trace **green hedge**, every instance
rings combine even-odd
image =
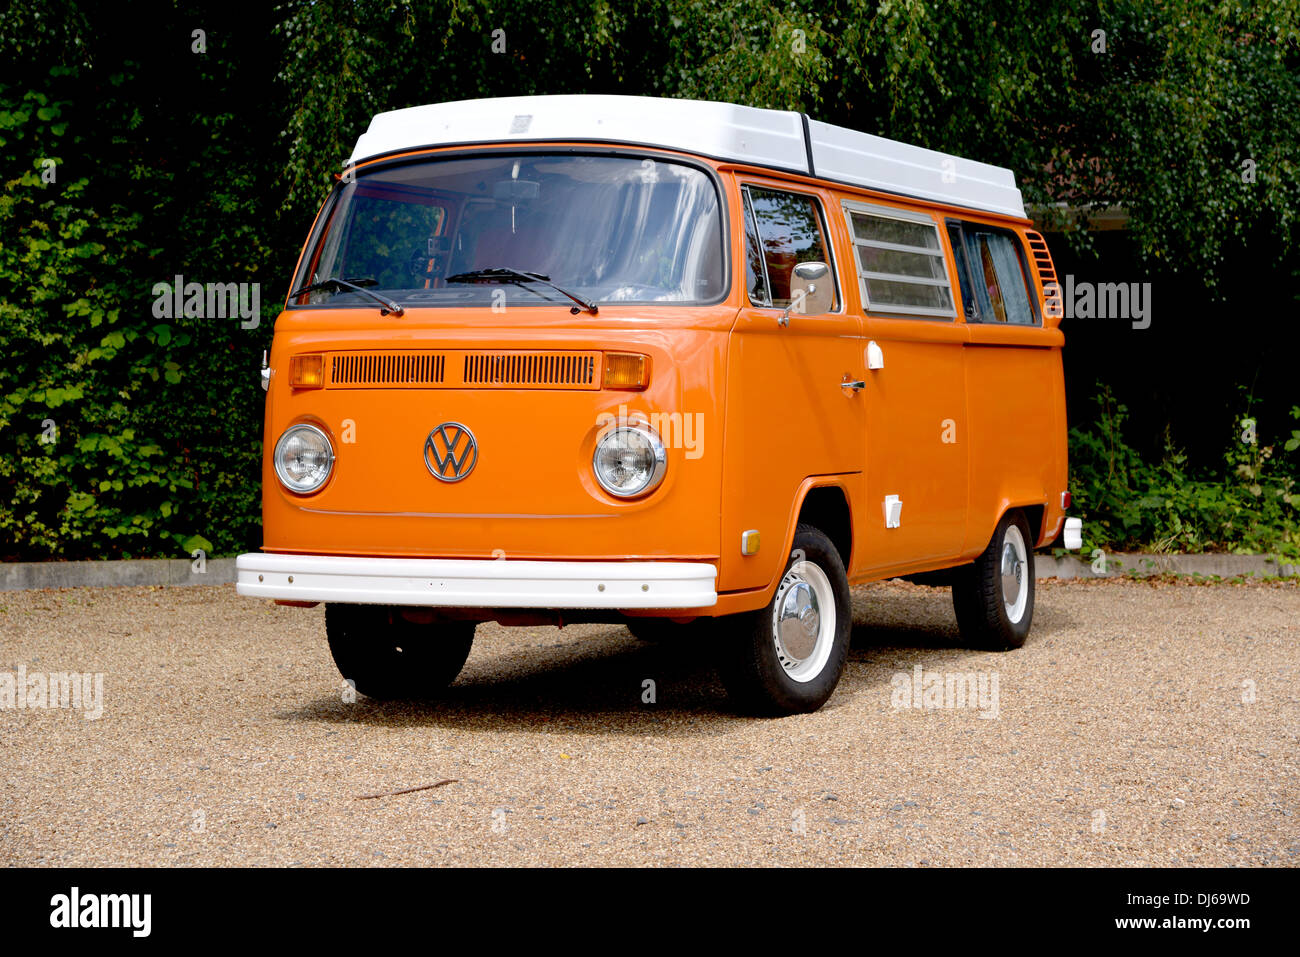
[[[1224,436],[1222,461],[1215,467],[1194,467],[1166,436],[1163,454],[1158,461],[1145,460],[1125,439],[1128,408],[1117,400],[1109,387],[1098,382],[1095,420],[1086,426],[1070,429],[1070,485],[1074,512],[1084,518],[1085,555],[1094,549],[1186,552],[1219,551],[1278,554],[1300,560],[1300,406],[1294,406],[1285,414],[1270,415],[1242,389],[1231,433]]]
[[[93,30],[71,5],[6,30],[0,54],[44,63],[27,71],[20,82],[0,82],[0,154],[4,159],[0,219],[0,560],[79,559],[233,553],[259,541],[261,390],[257,383],[257,363],[268,342],[284,280],[264,286],[262,319],[256,329],[241,329],[239,320],[155,317],[153,286],[178,274],[201,281],[250,282],[284,269],[264,237],[277,162],[261,142],[242,140],[234,112],[187,112],[161,97],[168,74],[192,96],[229,90],[230,63],[191,55],[186,34],[177,29],[176,52],[146,67],[123,62],[115,72],[68,58]]]

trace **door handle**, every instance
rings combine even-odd
[[[853,380],[846,372],[840,384],[842,389],[858,391],[864,389],[866,385],[865,381],[859,380]]]

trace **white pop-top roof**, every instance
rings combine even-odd
[[[797,112],[762,109],[708,101],[610,95],[550,95],[464,100],[391,111],[376,115],[354,148],[350,163],[413,148],[459,144],[557,140],[606,142],[655,146],[812,175],[892,193],[1023,218],[1023,200],[1010,170],[812,120]]]

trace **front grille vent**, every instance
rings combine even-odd
[[[600,387],[601,353],[597,351],[503,351],[499,352],[443,350],[439,351],[363,351],[334,353],[328,356],[328,388],[351,389],[423,388],[428,389],[551,389],[594,390]]]
[[[534,352],[530,353],[469,353],[464,356],[463,383],[467,385],[519,387],[556,386],[573,388],[594,386],[600,353],[586,353]]]

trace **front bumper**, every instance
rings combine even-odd
[[[696,562],[605,562],[375,558],[263,553],[249,553],[237,557],[237,593],[244,596],[287,600],[420,606],[494,608],[683,609],[715,606],[716,565]]]

